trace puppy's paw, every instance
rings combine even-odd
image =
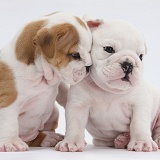
[[[82,152],[84,149],[86,144],[85,141],[68,141],[64,139],[64,140],[58,143],[55,147],[55,148],[57,151],[66,152]]]
[[[150,140],[138,141],[130,141],[127,147],[129,151],[135,151],[139,152],[143,151],[146,152],[157,151],[158,149],[158,147],[156,143],[151,139],[152,140],[148,139]]]
[[[127,146],[130,140],[130,136],[129,133],[122,133],[124,134],[119,134],[115,140],[114,141],[115,148],[120,149],[128,148],[127,147]]]
[[[159,149],[160,149],[160,136],[154,140],[156,144],[157,144]]]
[[[0,140],[0,152],[20,152],[27,151],[28,149],[28,145],[24,142],[18,137],[14,138],[10,140],[7,140],[3,141],[5,140]]]
[[[41,143],[40,146],[45,147],[55,147],[55,146],[58,142],[63,140],[64,138],[64,136],[60,134],[56,133],[52,131],[43,131],[43,134],[45,134],[45,137]]]

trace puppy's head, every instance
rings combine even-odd
[[[143,57],[146,52],[146,48],[144,39],[141,33],[137,31],[134,27],[125,22],[121,21],[112,21],[106,22],[101,24],[98,28],[93,31],[93,45],[91,53],[93,64],[91,68],[91,74],[90,74],[92,78],[98,86],[107,91],[114,93],[124,93],[129,91],[138,85],[141,79],[142,73],[142,69]]]
[[[50,66],[54,72],[56,72],[61,79],[70,84],[75,84],[82,80],[88,73],[88,69],[91,64],[90,52],[91,48],[92,40],[92,36],[86,24],[79,18],[75,16],[68,13],[62,12],[57,12],[57,13],[46,16],[40,19],[39,21],[33,22],[24,28],[31,28],[31,30],[25,31],[26,37],[23,36],[24,41],[28,37],[29,37],[27,41],[28,49],[24,51],[21,51],[22,45],[20,45],[19,50],[16,50],[20,53],[16,55],[19,55],[23,53],[28,51],[31,52],[24,55],[35,55],[28,58],[33,60],[33,64],[38,56],[43,56],[47,62],[49,62]],[[19,60],[23,61],[24,56],[19,56]],[[26,49],[26,42],[22,42]],[[19,38],[22,39],[22,37]]]

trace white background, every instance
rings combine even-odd
[[[25,23],[35,18],[57,11],[68,11],[73,13],[81,17],[86,14],[93,18],[105,19],[106,21],[112,19],[120,19],[125,20],[129,22],[139,29],[143,34],[146,40],[148,50],[148,54],[144,57],[145,63],[145,71],[144,73],[148,80],[160,87],[160,21],[160,0],[82,0],[78,1],[74,0],[0,0],[0,49],[11,40],[20,27]],[[25,153],[0,153],[0,160],[34,160],[36,159],[41,160],[58,159],[56,160],[77,159],[75,160],[82,159],[90,160],[99,159],[112,159],[110,160],[119,159],[146,159],[156,159],[160,158],[160,151],[152,153],[143,153],[129,152],[125,150],[118,150],[110,148],[97,148],[92,146],[91,141],[91,136],[86,132],[86,140],[89,144],[86,149],[83,153],[63,153],[57,152],[50,148],[33,148],[29,151]],[[57,132],[64,134],[65,132],[65,127],[64,110],[60,106],[60,119],[59,126]]]

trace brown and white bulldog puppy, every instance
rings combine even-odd
[[[132,26],[125,22],[114,20],[113,21],[101,22],[98,27],[92,29],[93,39],[93,45],[91,53],[92,63],[90,74],[78,84],[71,87],[69,91],[67,104],[65,109],[66,115],[66,134],[64,140],[60,142],[56,145],[56,150],[65,151],[83,151],[85,147],[84,134],[85,126],[93,138],[93,143],[97,146],[109,146],[122,145],[119,141],[114,139],[121,133],[126,132],[130,132],[130,140],[127,146],[128,150],[143,151],[156,151],[160,146],[160,118],[158,118],[160,110],[160,94],[158,89],[146,81],[143,75],[143,58],[146,53],[146,48],[145,41],[141,33]],[[154,127],[154,141],[151,136],[151,131]]]
[[[79,82],[88,74],[88,67],[91,63],[90,53],[92,41],[92,35],[86,24],[78,17],[66,12],[58,12],[50,15],[44,16],[25,25],[17,34],[11,42],[0,51],[0,128],[0,151],[24,151],[28,149],[27,143],[32,146],[54,146],[58,141],[62,139],[61,135],[55,133],[54,131],[57,126],[58,118],[58,108],[55,106],[56,96],[59,103],[64,106],[66,102],[67,91],[65,85],[60,82],[65,82],[71,85],[77,84]]]

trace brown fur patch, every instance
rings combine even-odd
[[[86,30],[87,28],[85,24],[79,17],[75,16],[76,20],[78,21],[81,26],[83,26]]]
[[[0,108],[2,108],[6,107],[10,105],[16,100],[17,96],[17,92],[15,86],[14,77],[12,71],[10,69],[5,63],[1,62],[0,63],[0,74],[1,72],[0,77]]]
[[[41,29],[37,34],[34,39],[34,42],[37,47],[37,51],[40,52],[42,52],[47,61],[57,68],[65,67],[72,59],[69,55],[70,53],[74,53],[77,52],[79,40],[79,35],[75,27],[72,25],[68,23],[64,23],[66,24],[60,24],[48,29],[46,28]]]
[[[33,41],[33,39],[37,33],[37,31],[43,27],[46,21],[45,20],[41,20],[39,21],[35,21],[28,24],[23,30],[23,31],[18,38],[16,44],[16,54],[17,60],[18,60],[29,65],[30,64],[34,63],[35,55],[35,47]]]
[[[41,142],[43,141],[46,136],[44,133],[40,132],[38,135],[33,141],[27,142],[28,145],[34,147],[40,147]]]

